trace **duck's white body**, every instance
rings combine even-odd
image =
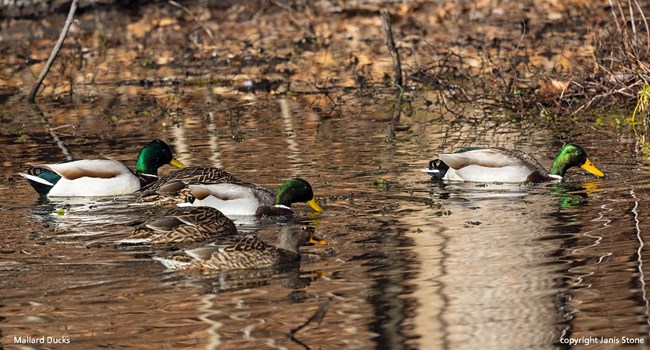
[[[516,183],[526,182],[530,172],[527,167],[511,166],[496,168],[491,168],[475,165],[471,165],[458,170],[451,168],[449,169],[443,178],[444,180],[478,182],[493,182]]]
[[[556,175],[551,175],[533,158],[527,154],[519,151],[515,151],[496,148],[480,148],[452,153],[437,154],[438,159],[445,163],[449,168],[442,179],[446,180],[461,181],[484,182],[522,183],[531,181],[531,174],[548,181],[560,181],[563,177]],[[422,169],[423,172],[434,174],[440,170],[437,169]]]
[[[19,174],[28,180],[40,183],[44,185],[52,187],[47,195],[52,197],[69,196],[109,196],[130,194],[139,189],[141,185],[140,180],[137,176],[122,163],[114,160],[101,159],[81,160],[63,163],[41,165],[40,167],[50,170],[61,176],[60,180],[53,184],[42,178],[34,175],[26,174]]]
[[[227,216],[242,216],[255,215],[258,208],[262,205],[269,205],[268,200],[263,203],[260,200],[260,195],[259,188],[236,183],[219,183],[215,184],[196,184],[188,186],[195,199],[190,205],[195,206],[209,206],[217,209]],[[271,205],[273,199],[271,193]]]

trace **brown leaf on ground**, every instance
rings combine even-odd
[[[568,89],[570,82],[568,81],[563,81],[544,77],[539,80],[539,86],[538,94],[542,99],[549,100],[554,100],[559,98],[563,96]]]

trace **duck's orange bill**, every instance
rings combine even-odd
[[[309,239],[309,243],[316,245],[326,245],[328,244],[327,241],[314,237],[313,234],[311,234]]]
[[[172,160],[169,164],[176,167],[181,169],[187,167],[184,164],[179,161],[175,159],[172,159]]]
[[[604,176],[604,173],[594,166],[588,158],[587,158],[586,162],[583,164],[581,166],[582,169],[596,176],[600,177]]]
[[[316,202],[315,198],[310,199],[312,200],[307,201],[307,204],[313,209],[318,212],[322,212],[325,210]]]

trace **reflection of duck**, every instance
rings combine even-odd
[[[435,179],[440,179],[483,182],[541,182],[562,180],[567,170],[572,167],[579,166],[588,172],[600,177],[605,175],[591,163],[584,149],[574,144],[567,144],[560,150],[552,164],[550,171],[546,171],[540,163],[532,157],[524,152],[499,148],[485,148],[477,147],[465,148],[452,153],[438,154],[438,159],[431,161],[428,168],[421,171],[428,173]]]
[[[190,184],[207,184],[238,181],[235,177],[221,169],[212,167],[187,167],[168,174],[140,190],[141,194],[137,201],[144,202],[162,201],[181,202],[190,194],[186,187]]]
[[[299,230],[295,227],[286,225],[280,230],[277,247],[270,245],[260,239],[248,237],[240,240],[211,245],[186,251],[186,255],[174,255],[168,258],[154,258],[170,269],[179,270],[205,269],[217,271],[227,271],[249,269],[259,269],[290,266],[300,263],[299,247],[308,243],[324,245],[328,242],[314,238],[312,229],[303,229]]]
[[[241,182],[228,182],[212,184],[198,184],[188,185],[194,200],[186,205],[198,206],[210,206],[218,209],[228,216],[235,215],[245,215],[268,216],[287,215],[292,214],[291,203],[305,202],[313,209],[318,212],[324,211],[315,200],[311,185],[305,179],[294,178],[287,181],[280,186],[276,193],[260,185]]]
[[[122,163],[118,161],[105,159],[81,160],[55,164],[38,165],[30,167],[27,174],[21,174],[39,194],[51,196],[105,196],[129,194],[139,189],[157,178],[157,170],[166,163],[183,169],[183,164],[174,159],[170,147],[163,141],[156,139],[144,146],[140,152],[137,160],[135,173]]]
[[[150,220],[142,224],[136,228],[127,241],[140,240],[153,244],[185,243],[202,241],[207,239],[221,237],[236,235],[238,232],[235,224],[218,210],[210,207],[191,207],[187,208],[179,207],[175,207],[163,215]]]

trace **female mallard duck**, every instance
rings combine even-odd
[[[162,216],[149,220],[137,227],[125,242],[146,242],[152,244],[163,244],[197,242],[213,238],[237,235],[238,231],[233,221],[228,218],[216,209],[208,207],[175,207]]]
[[[273,246],[260,239],[249,237],[238,240],[232,240],[228,242],[221,242],[196,249],[186,250],[186,255],[173,255],[167,258],[153,258],[159,261],[169,269],[178,270],[193,270],[197,269],[219,271],[228,271],[250,269],[258,269],[288,267],[300,263],[299,247],[308,244],[326,245],[326,241],[314,238],[312,229],[304,229],[298,230],[294,225],[286,225],[280,230],[277,246]]]
[[[237,215],[274,216],[292,214],[291,203],[305,202],[313,209],[318,212],[324,211],[315,200],[311,185],[306,180],[299,178],[294,178],[287,181],[280,186],[276,193],[259,185],[241,182],[227,182],[212,184],[193,184],[188,186],[194,199],[187,205],[197,206],[209,206],[220,210],[227,216]]]
[[[161,202],[183,202],[190,194],[187,186],[191,184],[231,182],[237,182],[236,178],[222,169],[211,167],[187,167],[168,174],[162,177],[140,190],[139,202]]]
[[[64,163],[40,165],[30,167],[27,174],[20,173],[39,194],[50,196],[106,196],[130,194],[156,179],[158,168],[166,164],[172,165],[181,168],[185,166],[174,158],[171,149],[164,141],[156,139],[144,146],[140,152],[137,160],[135,173],[119,161],[104,159],[70,161]]]
[[[560,150],[552,164],[550,172],[545,170],[541,164],[532,157],[524,152],[497,148],[486,148],[474,147],[462,149],[453,153],[438,154],[438,159],[432,160],[429,164],[429,168],[421,171],[428,173],[435,179],[442,179],[481,182],[504,182],[508,183],[558,181],[562,180],[567,170],[572,167],[577,166],[592,174],[601,177],[605,175],[592,164],[583,148],[574,144],[567,144]]]

